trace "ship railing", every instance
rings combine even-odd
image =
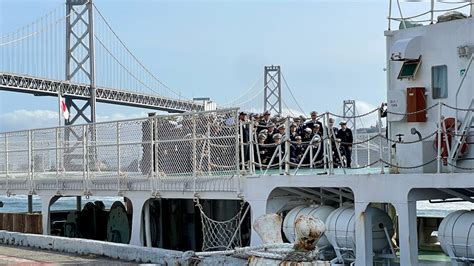
[[[405,29],[414,26],[413,23],[417,24],[421,24],[425,23],[434,24],[436,21],[435,16],[443,13],[453,11],[457,11],[467,13],[471,18],[474,14],[474,0],[466,0],[444,1],[442,3],[438,3],[442,1],[434,0],[430,0],[430,5],[428,9],[419,13],[412,14],[408,15],[405,13],[400,0],[389,0],[388,23],[388,30],[392,30],[392,22],[395,21],[400,23],[400,29]],[[411,5],[413,10],[413,5],[420,4],[418,3],[409,3],[406,5]],[[398,17],[393,13],[398,12]]]
[[[255,121],[240,122],[240,133],[247,131],[248,139],[240,138],[240,150],[241,168],[245,174],[258,175],[338,174],[353,174],[384,173],[388,170],[393,173],[403,172],[429,172],[440,173],[446,171],[470,171],[474,169],[460,165],[450,159],[454,153],[459,151],[462,145],[455,145],[456,132],[446,128],[444,121],[445,117],[454,115],[453,107],[440,102],[413,112],[399,113],[387,110],[383,107],[376,108],[364,114],[352,117],[347,117],[327,112],[318,116],[323,125],[323,133],[305,141],[298,142],[286,137],[290,136],[289,127],[292,121],[290,117],[285,118],[286,131],[280,143],[258,143],[259,124]],[[389,132],[382,128],[382,116],[416,116],[419,112],[435,118],[436,127],[431,131],[419,132],[413,127],[410,136],[397,135],[391,138]],[[367,116],[376,116],[377,127],[373,133],[365,133],[358,132],[352,143],[344,143],[336,138],[328,122],[332,118],[347,120],[353,118],[361,118]],[[419,145],[412,150],[426,149],[426,143],[433,143],[428,146],[435,148],[432,157],[428,154],[417,164],[412,164],[406,160],[400,161],[396,154],[396,150],[408,145]],[[341,151],[340,145],[352,145],[352,153],[353,163],[350,169],[346,166],[347,159]],[[292,153],[297,145],[302,145],[304,148],[299,157],[295,157]],[[457,110],[459,111],[470,112],[474,111],[470,109]],[[467,141],[468,137],[464,136],[463,141]],[[456,151],[450,149],[455,147]]]
[[[67,191],[82,191],[86,195],[99,190],[117,191],[118,195],[125,191],[150,191],[155,194],[165,190],[197,192],[206,191],[238,191],[240,185],[239,152],[237,116],[237,109],[222,110],[170,115],[159,115],[146,118],[59,127],[37,129],[0,133],[0,191],[28,190],[32,193],[37,190],[56,190],[58,194]]]

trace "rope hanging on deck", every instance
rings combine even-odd
[[[201,218],[203,235],[203,242],[202,251],[216,251],[233,249],[242,246],[240,227],[249,209],[249,204],[244,212],[245,201],[242,201],[240,209],[235,216],[228,220],[221,221],[215,220],[206,215],[201,204],[200,203],[198,198],[195,199],[195,204],[199,209]]]

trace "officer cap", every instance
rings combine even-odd
[[[281,134],[277,134],[279,133],[273,135],[273,139],[281,139],[282,138]]]

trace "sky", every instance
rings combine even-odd
[[[367,0],[353,1],[323,0],[318,1],[282,0],[227,0],[127,1],[93,0],[96,5],[119,36],[142,62],[165,83],[187,97],[210,97],[218,103],[223,104],[237,98],[262,76],[264,65],[281,65],[284,76],[303,110],[309,116],[310,111],[342,113],[343,100],[354,99],[360,114],[384,102],[386,97],[385,64],[385,43],[384,32],[387,28],[388,0]],[[0,131],[4,131],[58,125],[57,99],[52,97],[36,97],[32,95],[0,91]],[[64,3],[64,0],[29,1],[25,0],[0,0],[0,36],[18,28]],[[103,104],[97,104],[97,116],[100,121],[144,116],[150,110]],[[427,8],[427,3],[406,3],[410,9]],[[255,107],[260,108],[263,102],[263,96],[256,98]],[[286,99],[290,109],[298,109],[292,100]]]

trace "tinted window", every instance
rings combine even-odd
[[[446,64],[441,66],[433,66],[432,69],[432,95],[433,99],[446,98],[448,97],[448,89],[447,72],[447,68]]]

